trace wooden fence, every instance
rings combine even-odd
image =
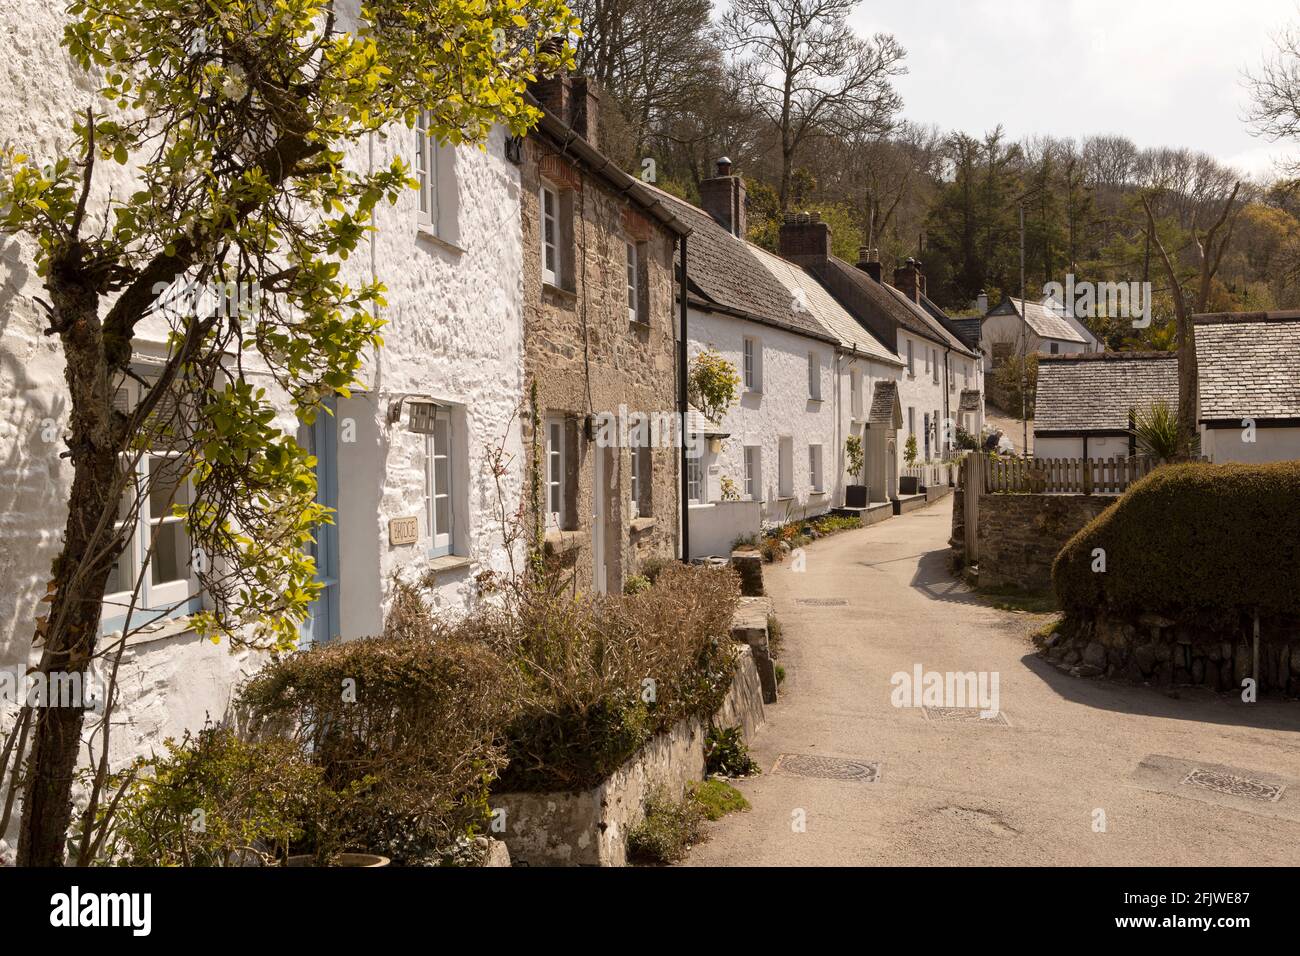
[[[1009,493],[1118,494],[1165,462],[1149,456],[1117,457],[1107,459],[1051,458],[1031,458],[984,456],[980,468],[983,493]],[[962,479],[969,473],[967,468],[962,468]],[[1209,461],[1203,458],[1192,460]]]

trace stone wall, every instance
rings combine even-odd
[[[1160,685],[1204,685],[1219,691],[1241,692],[1243,679],[1253,675],[1253,627],[1245,619],[1232,631],[1178,623],[1147,613],[1134,621],[1100,616],[1066,623],[1046,640],[1042,653],[1048,660],[1077,677],[1105,676]],[[1300,622],[1262,621],[1257,690],[1300,696]]]
[[[662,788],[678,799],[684,795],[688,783],[704,779],[704,742],[708,727],[699,720],[684,720],[668,732],[654,737],[600,785],[587,791],[560,793],[517,793],[492,795],[493,811],[504,810],[506,831],[502,835],[515,865],[538,866],[625,866],[627,833],[644,819],[644,804],[653,791]],[[741,646],[731,690],[715,718],[718,726],[742,726],[747,737],[763,722],[762,690],[750,648]]]
[[[1052,588],[1051,569],[1057,554],[1070,538],[1117,499],[1113,496],[1010,494],[989,494],[980,496],[977,532],[979,587],[1013,587],[1031,591],[1048,591]],[[959,542],[963,536],[964,507],[954,507],[954,535]]]

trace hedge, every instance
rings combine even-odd
[[[1261,614],[1289,617],[1300,615],[1300,461],[1261,465],[1192,463],[1164,466],[1137,483],[1115,504],[1078,532],[1064,547],[1054,563],[1053,578],[1058,601],[1066,613],[1131,615],[1149,612],[1180,621],[1233,616],[1257,608]],[[1104,550],[1105,572],[1093,571],[1096,548]]]

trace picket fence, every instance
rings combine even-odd
[[[1119,494],[1165,462],[1150,456],[1114,457],[1108,459],[1056,458],[1030,458],[983,456],[982,464],[983,493],[1008,493]],[[968,468],[962,468],[963,479],[968,472]],[[1187,459],[1206,462],[1209,458]]]

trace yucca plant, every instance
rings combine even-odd
[[[1133,424],[1130,430],[1135,439],[1138,450],[1142,453],[1161,460],[1173,460],[1181,457],[1194,456],[1199,453],[1199,436],[1194,434],[1188,439],[1181,434],[1176,411],[1165,401],[1157,401],[1148,407],[1135,409],[1132,418]]]

